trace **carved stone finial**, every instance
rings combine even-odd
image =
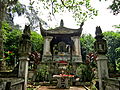
[[[102,33],[101,27],[99,26],[97,26],[96,29],[95,35],[96,34],[95,38],[98,39],[102,39],[104,37]]]
[[[30,25],[25,25],[25,27],[23,31],[22,37],[24,38],[22,39],[30,39],[31,32],[30,29]]]
[[[95,31],[96,36],[98,36],[102,35],[102,31],[100,26],[97,26],[96,29],[96,33]]]
[[[25,28],[24,28],[22,36],[20,42],[19,47],[20,45],[19,49],[20,47],[19,52],[21,56],[27,55],[25,56],[27,56],[30,51],[31,53],[31,48],[30,35],[31,37],[30,25],[25,25]]]
[[[30,34],[31,33],[30,30],[30,25],[25,25],[25,27],[23,33],[26,34]]]
[[[61,18],[60,26],[63,27],[64,25],[64,23],[62,19]]]

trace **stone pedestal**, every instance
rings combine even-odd
[[[103,90],[103,84],[102,80],[106,78],[108,78],[108,68],[107,64],[108,60],[106,56],[104,55],[98,55],[97,61],[98,71],[99,85],[99,89],[102,90]]]
[[[52,75],[54,76],[52,77],[57,79],[57,83],[56,88],[61,88],[59,89],[64,88],[65,89],[71,87],[69,85],[69,81],[70,77],[63,76],[59,75]]]
[[[69,88],[68,82],[68,78],[64,77],[62,77],[64,78],[61,77],[57,78],[57,80],[58,84],[57,82],[57,88]]]
[[[19,60],[20,58],[19,67],[18,77],[23,78],[24,78],[24,90],[26,90],[27,86],[27,82],[28,72],[28,62],[29,58],[27,57],[20,57]]]

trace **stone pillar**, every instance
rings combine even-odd
[[[18,77],[24,78],[25,82],[24,80],[24,90],[27,90],[27,84],[28,70],[28,62],[29,60],[27,56],[25,56],[27,57],[23,56],[18,59],[20,59],[19,64],[19,68]]]
[[[28,58],[31,51],[31,47],[30,36],[30,30],[29,26],[25,26],[25,28],[23,32],[24,32],[22,35],[22,41],[21,39],[20,44],[19,55],[20,53],[19,62],[19,66],[18,77],[23,78],[24,78],[25,82],[24,80],[24,90],[27,90],[27,84],[28,70],[28,64],[29,58]]]
[[[72,52],[72,55],[75,56],[80,57],[76,59],[80,59],[79,60],[81,62],[82,62],[81,51],[80,38],[79,36],[75,36],[70,38],[73,40],[74,44],[74,52]],[[77,60],[77,61],[78,61],[78,60]]]
[[[80,39],[79,38],[81,37],[77,36],[72,37],[71,38],[74,42],[75,54],[75,55],[79,55],[77,56],[81,55],[81,52],[80,47],[81,49],[80,44]]]
[[[50,43],[53,37],[49,36],[47,36],[43,39],[45,39],[44,42],[44,49],[43,54],[44,56],[49,55],[51,55],[50,48]]]
[[[107,52],[107,43],[105,39],[102,37],[104,37],[102,33],[102,31],[99,25],[99,27],[98,27],[97,25],[96,30],[96,34],[95,32],[96,36],[95,37],[96,41],[94,43],[95,50],[98,55],[97,60],[98,71],[99,85],[99,90],[104,90],[104,86],[102,80],[105,80],[103,79],[108,78],[108,69],[107,62],[108,60],[106,56],[105,55]]]
[[[99,85],[99,89],[102,90],[103,90],[103,86],[102,79],[107,78],[108,78],[108,65],[107,67],[108,60],[106,56],[105,55],[101,55],[99,54],[97,58],[97,61],[98,71]]]

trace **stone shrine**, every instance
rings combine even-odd
[[[60,25],[61,26],[54,29],[47,30],[43,29],[42,25],[40,23],[40,27],[41,33],[44,38],[44,49],[42,58],[42,62],[55,61],[60,61],[62,60],[70,62],[73,61],[71,62],[75,62],[77,63],[82,62],[81,56],[81,52],[80,39],[79,41],[80,37],[81,33],[82,33],[82,29],[83,23],[81,25],[79,29],[72,29],[64,27],[63,19],[62,21],[61,19]]]
[[[42,65],[43,63],[48,65],[49,67],[49,71],[51,75],[50,74],[49,80],[52,79],[53,74],[54,75],[60,75],[63,71],[64,73],[64,74],[68,75],[73,74],[71,75],[75,75],[77,66],[78,65],[81,63],[82,63],[81,51],[80,40],[79,41],[82,31],[82,27],[84,23],[81,23],[80,28],[76,29],[72,29],[64,27],[64,23],[61,19],[60,26],[54,29],[46,30],[42,27],[41,23],[40,22],[40,27],[41,33],[44,38],[44,44],[42,60]],[[72,67],[72,70],[69,70],[66,68],[71,67]]]

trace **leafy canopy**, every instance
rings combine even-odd
[[[92,7],[90,3],[90,0],[38,0],[38,3],[42,3],[44,5],[43,8],[48,11],[48,15],[51,15],[49,16],[53,15],[53,16],[57,13],[67,12],[71,12],[73,15],[73,16],[78,23],[84,22],[85,21],[89,18],[92,18],[93,16],[97,16],[97,10],[94,10],[96,9]],[[36,0],[32,2],[32,4],[36,1]],[[42,7],[40,6],[36,5],[40,8]]]
[[[50,21],[54,19],[54,20],[56,19],[56,15],[64,15],[64,13],[67,13],[72,15],[77,23],[77,24],[81,24],[80,23],[85,21],[89,18],[93,18],[93,16],[97,16],[97,12],[99,12],[93,8],[90,3],[91,0],[29,0],[29,4],[28,6],[20,3],[21,2],[18,2],[14,5],[8,7],[8,12],[10,16],[13,16],[10,18],[13,18],[17,12],[18,16],[25,15],[27,19],[28,17],[29,23],[30,23],[32,27],[33,25],[32,29],[33,29],[37,28],[39,25],[38,21],[39,22],[43,22],[41,23],[45,25],[49,28],[50,28],[46,22],[46,21]],[[46,19],[43,19],[42,16],[46,17]]]

